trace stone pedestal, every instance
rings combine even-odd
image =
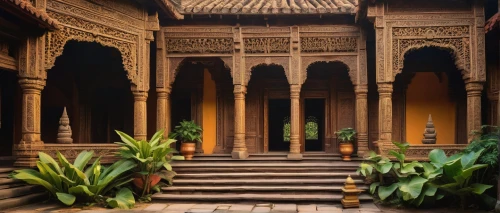
[[[247,90],[246,85],[234,85],[235,110],[234,113],[235,118],[234,139],[233,149],[231,154],[233,159],[246,159],[249,155],[246,147],[245,136],[245,97]]]

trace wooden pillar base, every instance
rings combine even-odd
[[[292,160],[301,160],[303,159],[303,155],[300,153],[290,153],[287,155],[287,159]]]
[[[245,159],[249,157],[249,153],[246,151],[232,151],[231,154],[232,158],[235,159]]]
[[[20,144],[16,144],[13,151],[14,151],[14,155],[16,156],[16,161],[14,162],[14,166],[17,167],[21,167],[32,168],[37,167],[36,162],[38,159],[38,154],[39,152],[44,150],[44,144],[41,140],[40,142],[33,143],[27,143],[21,142]]]

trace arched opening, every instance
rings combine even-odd
[[[56,59],[55,65],[47,74],[47,82],[42,94],[42,109],[41,114],[42,126],[42,140],[47,143],[55,143],[58,137],[59,121],[66,106],[72,132],[73,143],[110,143],[121,140],[114,130],[119,130],[132,135],[134,129],[133,118],[133,97],[119,51],[110,47],[105,47],[97,43],[71,41],[66,44],[62,55]],[[62,129],[67,132],[67,127]]]
[[[263,152],[271,152],[275,151],[288,152],[290,145],[290,114],[291,110],[290,89],[285,72],[284,68],[278,65],[259,65],[252,68],[251,75],[247,90],[246,103],[246,115],[245,119],[246,137],[246,144],[250,153]]]
[[[354,88],[349,75],[349,69],[344,63],[338,62],[317,62],[310,65],[307,69],[307,78],[302,87],[301,98],[301,122],[304,126],[301,130],[301,140],[304,144],[302,146],[305,152],[312,151],[324,151],[330,153],[334,153],[338,152],[338,143],[334,132],[339,129],[349,127],[355,128],[355,101]],[[318,127],[316,132],[316,122]],[[317,131],[317,138],[315,135]]]
[[[184,120],[193,120],[202,127],[203,131],[202,138],[203,143],[197,145],[197,152],[206,154],[219,153],[230,153],[229,144],[232,144],[234,133],[234,100],[232,78],[229,69],[225,67],[224,62],[218,58],[187,58],[178,69],[172,88],[171,97],[171,123],[172,129]],[[180,141],[177,144],[178,151],[180,147]]]
[[[21,140],[20,135],[21,96],[22,96],[21,90],[18,83],[16,72],[4,70],[0,69],[0,141],[2,144],[2,149],[0,149],[0,166],[5,165],[12,165],[12,150],[15,143]]]
[[[433,124],[437,134],[436,144],[458,144],[467,143],[467,132],[466,128],[467,98],[465,87],[460,70],[457,69],[453,55],[447,50],[435,47],[425,47],[406,54],[402,73],[397,75],[394,83],[393,104],[393,129],[394,133],[393,138],[399,141],[406,141],[413,144],[422,144],[424,130],[428,122],[429,115],[431,115]]]

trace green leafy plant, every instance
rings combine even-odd
[[[202,128],[193,121],[185,121],[185,120],[180,122],[178,126],[175,126],[174,130],[170,133],[169,138],[172,138],[180,140],[182,142],[193,143],[198,142],[202,142],[201,138],[202,136]]]
[[[173,156],[173,154],[177,152],[174,148],[170,148],[170,145],[176,140],[172,139],[165,139],[163,136],[164,131],[160,130],[154,134],[150,141],[148,142],[144,140],[136,140],[125,133],[118,131],[116,131],[121,138],[122,142],[116,142],[120,147],[118,155],[125,159],[135,161],[138,165],[135,169],[134,179],[133,183],[140,190],[139,195],[141,201],[150,201],[150,193],[151,189],[159,192],[161,184],[159,184],[161,179],[168,181],[169,184],[172,184],[172,179],[175,175],[175,171],[172,171],[171,160],[184,160],[184,156]]]
[[[107,196],[113,194],[113,190],[118,188],[131,181],[130,172],[136,165],[132,160],[120,160],[114,163],[110,167],[105,167],[100,164],[100,158],[98,158],[88,167],[88,163],[93,156],[93,151],[83,151],[78,155],[72,165],[61,153],[57,152],[58,163],[46,153],[39,152],[39,159],[37,162],[38,171],[30,169],[15,170],[11,175],[12,178],[22,180],[29,184],[40,185],[47,189],[51,195],[66,205],[73,205],[76,201],[85,202],[107,203],[111,207],[115,207],[127,209],[133,207],[135,203],[132,193],[128,188],[121,188],[114,198]]]
[[[381,201],[385,201],[389,198],[389,202],[393,202],[397,200],[402,203],[419,206],[423,203],[425,199],[432,201],[433,197],[441,200],[442,196],[435,196],[438,188],[429,183],[440,175],[442,170],[438,169],[429,163],[422,163],[415,161],[408,163],[405,161],[407,148],[408,149],[410,144],[393,142],[398,148],[398,150],[392,150],[388,153],[395,158],[398,162],[393,162],[387,157],[375,154],[374,152],[370,152],[366,162],[361,163],[357,173],[367,177],[372,182],[370,186],[370,193],[377,194]]]
[[[472,151],[466,154],[459,154],[447,157],[443,150],[437,149],[430,152],[429,157],[430,160],[433,165],[438,168],[442,168],[443,172],[441,177],[434,181],[433,185],[454,196],[458,196],[460,198],[463,209],[467,203],[467,199],[474,195],[481,195],[488,189],[492,187],[492,185],[488,185],[471,181],[472,178],[475,171],[479,170],[488,166],[487,164],[476,164],[476,160],[484,153],[484,148],[476,152]]]
[[[338,137],[341,143],[352,143],[356,136],[357,132],[352,128],[344,128],[340,130],[339,130],[336,132],[335,133]]]
[[[478,161],[479,163],[486,164],[491,168],[497,168],[498,164],[498,156],[499,154],[498,145],[500,133],[500,129],[496,126],[483,125],[480,131],[473,131],[474,138],[464,151],[466,153],[477,152],[484,149],[483,154],[479,156]]]

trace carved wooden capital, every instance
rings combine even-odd
[[[247,87],[244,85],[234,85],[234,91],[235,99],[242,100],[240,99],[245,99],[245,96],[247,92]]]
[[[393,91],[393,87],[392,83],[379,83],[377,84],[378,88],[378,91],[380,96],[387,96],[387,95],[391,96]]]
[[[157,96],[159,98],[161,98],[165,99],[169,98],[169,96],[171,92],[171,87],[166,87],[162,88],[156,88]]]
[[[481,93],[483,89],[483,84],[479,82],[469,82],[468,84],[467,82],[465,86],[468,96],[481,96]]]
[[[364,95],[366,96],[368,92],[368,85],[356,85],[354,89],[355,89],[356,96],[357,95]]]
[[[148,94],[146,91],[133,91],[132,94],[133,92],[134,100],[137,101],[143,101],[145,102],[147,100]]]
[[[299,99],[300,95],[301,87],[301,85],[290,85],[290,98],[293,99]]]
[[[22,89],[23,89],[23,93],[35,93],[40,94],[46,84],[46,81],[42,79],[20,78],[22,79],[19,79],[19,83]]]

